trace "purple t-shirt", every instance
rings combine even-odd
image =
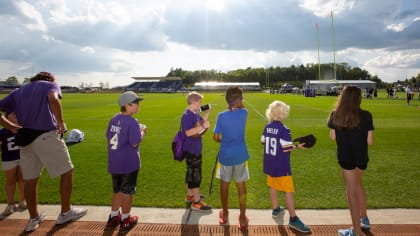
[[[141,136],[140,127],[138,121],[129,115],[124,115],[120,113],[112,118],[109,123],[107,129],[106,134],[108,145],[108,169],[109,173],[114,174],[127,174],[135,171],[139,169],[141,165],[140,160],[139,146],[134,147],[133,145],[139,144],[141,141]]]
[[[19,121],[19,124],[26,128],[46,131],[55,130],[57,126],[57,123],[49,105],[48,98],[48,94],[55,92],[61,95],[61,91],[59,86],[57,83],[45,81],[36,81],[25,85],[11,93],[0,101],[0,109],[14,111]]]
[[[2,155],[1,153],[1,158],[3,162],[18,160],[20,159],[20,152],[19,147],[14,144],[14,140],[15,136],[8,130],[4,128],[0,130],[0,139],[2,143],[1,145],[1,149]]]
[[[183,146],[183,151],[187,152],[191,154],[200,155],[202,152],[202,139],[201,135],[197,136],[191,136],[189,137],[185,135],[186,130],[188,130],[197,126],[201,120],[203,120],[198,113],[195,113],[187,109],[186,109],[184,113],[183,114],[181,123],[182,127],[182,130],[184,133],[185,140]]]
[[[290,152],[283,152],[283,150],[291,149],[293,146],[290,129],[279,121],[272,121],[265,126],[261,141],[264,142],[264,161],[263,165],[264,173],[269,175],[273,177],[288,176],[292,176],[290,161]]]

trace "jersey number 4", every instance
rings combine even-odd
[[[112,150],[116,150],[118,147],[118,133],[115,133],[112,137],[109,142],[111,146],[110,146]]]

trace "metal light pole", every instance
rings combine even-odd
[[[266,87],[269,88],[269,74],[268,67],[265,71],[266,75]]]
[[[331,13],[330,13],[332,21],[332,43],[333,47],[334,63],[334,80],[336,80],[336,63],[335,46],[335,40],[334,25],[333,12],[331,9]]]
[[[317,40],[318,56],[318,80],[321,80],[321,76],[320,63],[319,45],[319,32],[318,23],[316,23]]]

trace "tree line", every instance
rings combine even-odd
[[[334,79],[334,71],[333,64],[308,64],[306,65],[292,65],[289,67],[279,67],[255,68],[249,67],[245,69],[239,69],[226,72],[223,72],[215,70],[204,70],[188,71],[181,68],[171,69],[167,76],[176,76],[181,77],[184,85],[188,87],[197,82],[209,81],[222,82],[259,82],[262,88],[280,88],[284,83],[288,83],[298,87],[303,87],[306,80],[330,79]],[[384,82],[376,75],[373,76],[367,71],[358,67],[352,67],[346,63],[336,64],[336,80],[370,80],[376,82],[378,88],[382,88],[390,86],[392,84]],[[398,85],[400,83],[410,84],[417,87],[420,83],[420,73],[417,76],[410,79],[406,79],[402,81],[397,80]]]

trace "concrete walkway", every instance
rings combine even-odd
[[[207,214],[183,208],[151,208],[133,207],[132,214],[139,216],[139,222],[144,223],[169,224],[181,224],[218,225],[218,214],[221,209],[213,209],[212,213]],[[420,224],[420,209],[368,209],[368,215],[372,224]],[[330,210],[304,210],[297,209],[297,214],[304,223],[308,225],[336,225],[351,224],[349,213],[347,209],[338,210],[334,209]],[[270,209],[248,209],[247,214],[250,220],[249,225],[287,225],[289,216],[287,212],[277,218],[272,218]],[[107,221],[108,215],[110,210],[110,206],[73,206],[76,207],[84,207],[88,209],[87,215],[80,219],[83,221],[90,221],[103,222]],[[46,214],[46,220],[56,220],[60,210],[60,205],[39,205],[40,211]],[[10,219],[28,219],[29,217],[27,210],[22,212],[16,212],[6,218]],[[237,224],[237,218],[239,214],[239,209],[231,209],[229,213],[231,224]],[[6,204],[0,204],[0,212],[6,207]]]

